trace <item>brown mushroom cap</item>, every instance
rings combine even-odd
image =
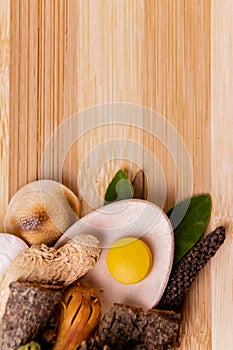
[[[43,243],[50,246],[54,244],[63,233],[73,224],[78,220],[80,212],[80,202],[73,192],[63,185],[57,182],[50,180],[39,180],[28,184],[23,187],[14,195],[9,204],[4,221],[5,231],[15,235],[23,239],[26,243],[30,245]]]

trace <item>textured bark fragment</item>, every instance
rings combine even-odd
[[[17,350],[19,346],[25,344],[35,338],[36,338],[39,333],[45,326],[54,309],[55,305],[60,301],[62,295],[62,291],[60,287],[50,286],[43,286],[34,284],[19,282],[12,282],[10,285],[10,293],[0,325],[0,350]]]
[[[106,343],[111,349],[126,350],[126,349],[163,350],[173,348],[177,345],[180,323],[180,315],[173,312],[156,310],[157,309],[152,309],[145,312],[142,309],[130,306],[118,304],[114,304],[110,311],[104,315],[100,323],[98,332],[99,340],[99,344],[103,347]]]

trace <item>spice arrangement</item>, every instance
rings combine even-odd
[[[5,233],[0,235],[0,240],[5,248],[0,250],[1,271],[0,280],[1,303],[0,308],[0,350],[50,349],[55,350],[114,349],[171,349],[180,345],[179,332],[181,319],[182,303],[189,288],[199,271],[217,251],[225,239],[225,228],[220,226],[201,240],[201,236],[207,227],[211,210],[211,199],[209,195],[194,196],[186,202],[179,203],[166,214],[154,204],[147,201],[147,186],[143,170],[139,171],[131,183],[123,171],[119,170],[107,188],[103,207],[78,220],[81,202],[70,190],[54,181],[46,180],[37,181],[26,185],[15,194],[10,203],[5,218]],[[188,209],[183,219],[177,226],[177,218],[186,205]]]
[[[74,237],[78,232],[89,233],[91,228],[95,227],[95,234],[100,243],[101,247],[103,248],[99,259],[91,271],[82,278],[81,283],[88,287],[93,287],[99,295],[101,302],[102,312],[107,312],[114,302],[123,303],[129,302],[135,306],[142,307],[148,309],[158,303],[164,291],[168,281],[172,266],[174,253],[174,240],[172,227],[170,222],[162,210],[155,205],[146,201],[133,199],[114,202],[105,206],[99,210],[92,212],[81,219],[65,232],[56,245],[58,247]]]

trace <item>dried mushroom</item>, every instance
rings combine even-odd
[[[29,245],[41,244],[43,243],[52,246],[64,232],[73,224],[78,220],[80,213],[80,202],[73,192],[63,185],[55,181],[49,180],[38,180],[25,185],[14,195],[9,204],[5,217],[4,224],[6,232],[11,233],[20,237]]]

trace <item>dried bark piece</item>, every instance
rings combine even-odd
[[[180,322],[181,316],[171,311],[161,311],[154,309],[150,309],[141,315],[139,322],[137,323],[137,327],[142,330],[140,337],[140,342],[131,349],[139,350],[137,349],[145,349],[152,350],[154,349],[159,350],[172,349],[179,344],[178,338],[180,326]]]
[[[219,227],[209,234],[201,241],[197,244],[175,265],[171,274],[168,284],[164,293],[159,303],[158,308],[163,309],[176,310],[184,300],[185,295],[196,277],[198,273],[215,254],[219,248],[223,243],[225,239],[225,227]]]
[[[74,282],[92,269],[99,258],[101,251],[98,240],[93,236],[85,234],[79,234],[60,248],[58,249],[44,245],[34,246],[24,250],[18,255],[0,279],[0,292],[1,296],[0,313],[0,320],[4,312],[5,305],[9,295],[9,286],[11,282],[20,280],[21,281],[42,284],[46,284],[66,286]]]
[[[17,282],[12,282],[10,285],[10,294],[6,306],[5,311],[0,324],[0,350],[17,350],[19,346],[25,344],[35,338],[36,338],[39,333],[45,326],[54,309],[55,305],[60,301],[62,294],[61,287],[51,286],[43,286],[36,284]]]
[[[119,304],[114,304],[110,311],[104,315],[100,323],[98,333],[100,346],[104,346],[105,344],[112,349],[124,350],[128,349],[161,350],[172,348],[178,344],[178,338],[180,323],[180,315],[173,312],[151,309],[145,312],[140,308]]]
[[[144,173],[143,170],[139,170],[136,174],[132,182],[133,188],[134,189],[133,198],[140,199],[147,199],[148,193],[148,188],[146,178]]]

